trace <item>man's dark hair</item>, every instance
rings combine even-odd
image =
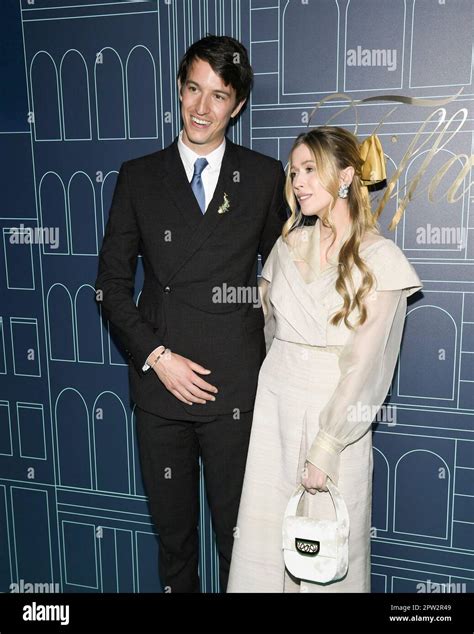
[[[183,87],[186,82],[189,70],[196,59],[206,61],[226,85],[231,85],[236,92],[237,103],[247,98],[253,85],[253,72],[248,57],[246,48],[237,40],[228,36],[220,36],[209,35],[192,44],[186,52],[180,63],[177,76]]]

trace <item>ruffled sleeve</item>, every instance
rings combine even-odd
[[[385,399],[391,383],[400,348],[406,312],[407,297],[422,287],[418,276],[401,251],[389,240],[385,245],[379,246],[365,259],[376,278],[377,284],[366,300],[367,316],[366,322],[352,331],[339,357],[340,375],[335,391],[319,416],[319,430],[307,455],[307,460],[325,472],[334,483],[338,483],[340,455],[346,446],[360,439],[370,430],[372,422]]]

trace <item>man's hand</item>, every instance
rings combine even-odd
[[[313,495],[318,491],[328,491],[326,484],[327,476],[324,472],[309,462],[305,462],[305,468],[303,469],[302,480],[302,484],[307,491]]]
[[[202,374],[209,374],[211,371],[188,359],[178,354],[166,351],[159,360],[153,367],[153,369],[166,388],[177,398],[181,401],[190,405],[194,403],[204,404],[208,401],[214,401],[216,400],[212,393],[217,393],[218,391],[216,387],[202,379],[197,373]]]

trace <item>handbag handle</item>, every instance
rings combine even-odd
[[[346,504],[339,490],[328,476],[326,484],[332,500],[335,509],[337,521],[342,535],[348,536],[349,532],[349,516]],[[306,490],[301,483],[293,492],[287,505],[284,517],[291,516],[295,516],[297,511],[298,505]]]

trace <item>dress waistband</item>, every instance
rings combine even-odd
[[[320,346],[316,346],[309,344],[302,343],[283,340],[276,337],[274,338],[281,343],[287,344],[316,352],[335,354],[339,357],[344,347],[343,345]]]

